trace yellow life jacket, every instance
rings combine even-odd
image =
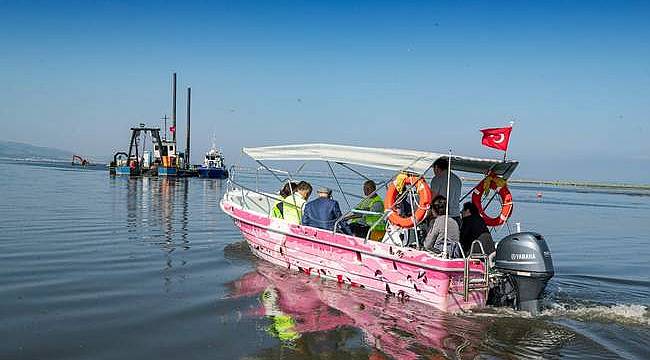
[[[379,195],[375,194],[373,197],[367,198],[362,201],[357,207],[356,210],[369,211],[373,211],[374,204],[380,203],[383,210],[383,201]],[[373,214],[371,215],[363,215],[362,218],[366,225],[371,226],[376,222],[381,219],[382,215],[377,215]],[[380,231],[384,231],[386,225],[385,221],[380,221],[372,230]]]

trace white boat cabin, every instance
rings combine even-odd
[[[224,159],[222,154],[218,149],[214,148],[211,149],[211,150],[206,153],[204,160],[204,166],[210,168],[223,168],[224,166]]]
[[[162,152],[157,143],[154,143],[154,158],[158,160],[158,159],[162,159],[162,156],[168,156],[176,158],[177,157],[176,146],[175,142],[166,140],[161,140],[162,146]]]

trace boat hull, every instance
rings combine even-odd
[[[290,224],[280,219],[276,219],[245,209],[233,202],[228,201],[226,196],[220,204],[224,212],[233,218],[236,226],[240,229],[254,254],[260,258],[282,267],[303,272],[310,275],[333,279],[338,282],[386,293],[400,298],[413,300],[433,306],[443,311],[453,311],[485,306],[485,292],[471,292],[466,302],[461,294],[463,289],[464,261],[436,258],[430,253],[409,248],[399,247],[373,241],[364,242],[363,239],[305,226]],[[473,261],[470,265],[470,278],[479,279],[483,277],[483,263]]]
[[[116,166],[114,174],[116,175],[120,175],[135,176],[139,175],[138,173],[138,169],[136,168],[132,168],[128,166]]]
[[[199,177],[204,178],[209,178],[224,179],[228,177],[228,172],[226,169],[220,168],[198,167],[198,171]]]
[[[158,169],[158,175],[161,176],[177,176],[178,172],[176,167],[169,167],[159,166]]]

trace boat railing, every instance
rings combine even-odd
[[[252,193],[258,195],[262,197],[266,200],[267,205],[266,209],[256,202],[252,201],[251,203],[257,207],[263,212],[267,214],[272,210],[272,204],[274,205],[276,203],[284,200],[278,195],[273,195],[266,193],[264,193],[258,190],[254,190],[235,181],[235,175],[234,166],[231,166],[229,173],[232,174],[228,179],[227,184],[227,191],[228,193],[239,190],[241,195],[241,204],[247,208],[251,208],[249,205],[247,198],[248,198],[247,193]]]
[[[416,188],[416,181],[412,184],[408,184],[399,196],[398,195],[391,207],[383,212],[370,212],[365,215],[381,215],[381,217],[371,225],[365,237],[365,243],[369,240],[373,230],[382,222],[385,222],[393,211],[392,207],[408,198],[411,204],[418,204],[415,200],[415,195],[413,192]],[[292,181],[292,174],[287,171],[272,168],[257,160],[256,160],[260,166],[256,168],[256,188],[259,192],[259,174],[262,169],[270,173],[278,180],[282,183],[286,183],[288,181]],[[357,209],[354,209],[347,200],[346,193],[343,189],[336,176],[331,164],[327,162],[330,169],[340,191],[349,207],[349,210],[336,220],[334,227],[334,232],[336,232],[340,221],[350,218],[350,214],[360,214]],[[411,173],[407,171],[410,165],[397,172],[387,180],[380,183],[375,192],[382,188],[386,188],[399,174],[408,173],[417,176],[418,180],[423,180],[425,175],[433,166],[433,161],[422,173],[418,174]],[[415,231],[415,239],[417,248],[421,248],[421,242],[417,231]],[[411,215],[413,223],[417,226],[418,222],[415,217],[415,210]],[[368,199],[374,194],[370,194],[362,197],[361,202]],[[277,174],[286,175],[286,178],[282,178]],[[414,163],[421,160],[419,157]],[[277,201],[282,201],[282,199],[277,199]]]
[[[286,200],[277,195],[270,195],[259,190],[259,174],[262,169],[274,173],[274,175],[281,174],[288,176],[287,180],[290,180],[290,173],[282,170],[270,168],[266,166],[261,166],[256,169],[256,191],[250,188],[236,182],[236,174],[234,165],[230,167],[230,176],[228,180],[228,190],[237,190],[237,187],[241,191],[242,205],[250,208],[245,195],[244,191],[262,196],[266,200],[267,208],[265,209],[256,202],[251,202],[264,213],[269,214],[272,210],[273,205],[278,202]],[[343,214],[335,222],[333,232],[337,233],[340,228],[340,223],[350,218],[350,214],[365,215],[380,215],[380,218],[371,224],[364,239],[364,243],[368,242],[373,231],[377,226],[383,222],[387,222],[388,218],[393,212],[392,208],[387,209],[383,212],[376,212],[351,208],[349,211]],[[415,187],[414,183],[406,186],[403,192],[398,196],[393,205],[397,204],[409,197],[412,204],[417,204],[414,197],[413,191]],[[421,249],[420,240],[416,230],[415,232],[416,248]],[[419,224],[415,218],[415,211],[412,211],[412,219],[414,224]],[[385,181],[382,186],[386,186],[390,181]],[[421,180],[425,173],[418,175]],[[464,258],[466,257],[461,248],[461,252]],[[372,194],[365,197],[364,199],[369,198]],[[403,244],[398,245],[403,246]]]
[[[236,181],[236,174],[234,165],[230,167],[229,173],[230,175],[227,181],[227,192],[230,192],[240,190],[242,205],[248,208],[252,208],[249,204],[247,198],[247,193],[252,193],[260,196],[264,198],[267,205],[266,209],[255,202],[251,202],[254,206],[258,208],[267,215],[271,212],[274,205],[278,202],[286,202],[286,198],[283,198],[276,194],[271,194],[259,191],[258,181],[256,178],[257,188],[255,190]],[[373,212],[366,212],[369,214],[378,214]],[[337,221],[345,217],[341,216]],[[281,172],[281,169],[276,171]]]
[[[365,242],[368,241],[370,236],[373,229],[383,222],[387,222],[388,217],[393,213],[392,207],[409,197],[412,204],[414,203],[417,204],[414,200],[415,200],[414,195],[412,192],[415,188],[415,183],[407,186],[404,192],[399,196],[397,198],[391,206],[391,208],[387,209],[382,213],[374,212],[369,213],[375,215],[380,215],[382,216],[371,225],[365,238]],[[417,230],[415,232],[416,247],[419,249],[421,248],[420,241]],[[417,228],[418,223],[415,217],[415,211],[412,211],[411,217],[415,228]],[[419,178],[422,179],[425,174],[421,174]],[[389,236],[392,240],[392,237],[389,233]]]
[[[236,170],[236,166],[235,165],[231,165],[229,169],[228,168],[229,175],[227,183],[227,188],[231,182],[231,180],[234,180],[236,173],[235,168]]]
[[[408,197],[412,204],[416,204],[413,192],[416,188],[415,183],[407,185],[402,193],[398,196],[389,209],[387,209],[383,212],[375,212],[356,209],[352,208],[340,217],[335,224],[334,230],[338,229],[338,223],[342,220],[348,219],[350,214],[375,215],[381,215],[381,217],[372,224],[370,226],[366,234],[364,242],[365,243],[369,240],[372,232],[377,226],[383,222],[387,222],[388,217],[393,213],[392,207],[403,201]],[[361,201],[369,199],[379,189],[387,187],[390,182],[401,172],[398,172],[387,180],[382,182],[380,186],[372,193],[363,197]],[[419,249],[420,247],[420,243],[418,235],[416,230],[415,234],[416,244]],[[417,225],[418,223],[415,218],[415,212],[413,211],[411,215],[413,223]],[[424,179],[424,174],[428,171],[428,167],[423,173],[418,175],[418,180]]]
[[[372,230],[385,218],[387,213],[390,214],[390,210],[383,212],[378,212],[370,211],[355,209],[350,209],[347,213],[338,218],[335,222],[333,231],[336,233],[339,228],[340,223],[351,218],[349,214],[366,215],[379,215],[382,217],[376,221],[370,226],[365,238],[364,243],[368,242]]]
[[[227,184],[227,192],[238,191],[240,192],[241,201],[242,205],[248,208],[251,208],[247,200],[247,193],[252,193],[263,197],[266,201],[267,205],[267,209],[265,209],[257,203],[253,201],[251,203],[264,212],[268,214],[272,210],[272,206],[277,202],[281,202],[286,199],[282,199],[279,195],[277,196],[262,192],[258,190],[254,190],[235,181],[233,176],[228,179]],[[382,213],[370,211],[352,209],[350,212],[361,215],[382,215]],[[334,225],[334,229],[338,229],[341,221],[346,220],[346,216],[344,215],[337,219]],[[371,227],[365,240],[368,241],[370,232],[380,221],[376,221]],[[338,231],[334,230],[335,234]]]
[[[464,258],[463,289],[462,295],[464,301],[468,301],[470,292],[479,291],[484,292],[486,299],[488,295],[490,274],[489,254],[485,253],[482,243],[478,240],[474,240],[471,244],[469,252],[466,257],[461,246],[461,252]],[[474,261],[481,261],[484,265],[484,270],[482,278],[478,278],[472,279],[470,276],[470,263]],[[480,253],[474,251],[477,244]]]
[[[251,208],[247,199],[246,193],[251,193],[262,196],[266,200],[267,208],[265,209],[256,202],[252,201],[251,204],[258,208],[263,212],[267,214],[271,211],[274,204],[285,200],[278,195],[273,195],[259,191],[258,178],[256,176],[256,185],[258,189],[254,190],[237,182],[235,175],[234,166],[231,166],[230,171],[231,176],[229,178],[227,182],[227,191],[230,192],[239,190],[241,197],[241,204],[247,208]],[[340,227],[341,222],[348,219],[350,213],[361,215],[381,215],[381,217],[370,226],[365,238],[364,243],[368,241],[372,230],[389,216],[392,211],[390,209],[383,212],[378,212],[354,209],[351,209],[348,213],[344,214],[335,221],[333,233],[334,231],[335,234]],[[279,169],[278,172],[282,172]]]
[[[348,212],[355,214],[366,215],[380,215],[384,213],[378,212],[369,211],[356,209],[352,209]],[[340,221],[343,218],[339,218]]]

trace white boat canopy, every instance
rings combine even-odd
[[[277,160],[326,161],[394,171],[411,171],[417,173],[423,173],[430,167],[435,160],[441,157],[445,158],[449,155],[444,154],[413,150],[361,147],[330,144],[301,144],[247,148],[243,148],[244,152],[256,161]],[[452,170],[474,173],[485,174],[488,170],[492,170],[498,175],[508,178],[518,165],[518,161],[509,160],[505,161],[452,155],[451,164]]]

